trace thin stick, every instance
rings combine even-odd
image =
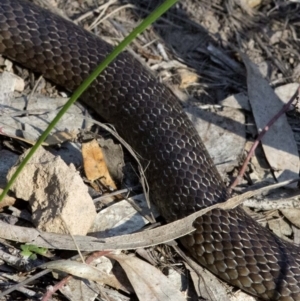
[[[251,158],[253,157],[255,149],[256,149],[259,143],[263,137],[267,132],[272,125],[279,119],[279,117],[287,111],[294,100],[299,96],[300,92],[300,87],[299,85],[297,89],[291,98],[278,112],[267,124],[262,130],[255,141],[250,150],[247,156],[239,173],[234,182],[230,185],[229,189],[231,190],[239,183],[243,176],[246,170],[248,164]]]

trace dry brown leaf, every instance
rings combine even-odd
[[[158,55],[153,55],[155,54],[148,52],[150,51],[147,51],[143,48],[142,47],[138,47],[137,50],[138,53],[145,58],[149,60],[150,59],[157,61],[162,61],[162,57]]]
[[[148,223],[147,219],[137,212],[127,200],[122,200],[102,210],[98,213],[92,226],[88,232],[93,232],[93,236],[99,238],[104,237],[102,238],[132,233],[139,230]],[[144,204],[146,205],[146,201]]]
[[[294,244],[299,245],[300,243],[300,229],[299,229],[296,227],[292,225],[294,239],[293,240]]]
[[[11,206],[15,203],[16,199],[12,197],[8,196],[5,196],[3,200],[0,203],[0,209],[6,207]],[[1,195],[3,191],[0,187],[0,195]]]
[[[114,181],[118,183],[122,183],[123,179],[123,169],[125,165],[124,159],[124,155],[123,150],[121,144],[117,143],[116,143],[111,139],[98,138],[97,140],[102,150],[107,167],[109,171],[109,173]]]
[[[74,131],[69,131],[71,132],[65,131],[58,131],[53,134],[54,135],[49,135],[45,141],[46,144],[49,145],[54,145],[61,144],[67,141],[71,141],[75,139],[76,139],[77,133]]]
[[[275,218],[268,221],[268,225],[269,227],[277,236],[283,238],[281,239],[286,239],[286,236],[288,236],[292,235],[292,230],[289,224],[282,218],[278,217],[279,218]],[[290,209],[289,209],[289,211],[294,211]],[[299,217],[298,215],[298,219],[299,221]]]
[[[191,85],[192,85],[198,82],[199,77],[197,76],[199,75],[194,72],[190,71],[186,69],[179,69],[178,72],[180,76],[180,83],[179,88],[181,89],[185,89]]]
[[[200,216],[215,208],[220,208],[226,210],[234,208],[242,203],[244,200],[273,189],[285,186],[300,179],[293,180],[275,184],[252,191],[248,191],[241,195],[236,196],[223,203],[216,204],[196,212],[182,219],[157,228],[128,235],[107,238],[104,240],[98,240],[93,237],[85,236],[74,236],[77,244],[80,249],[85,251],[106,250],[125,250],[151,246],[171,241],[188,234],[196,230],[193,226],[195,219]],[[33,244],[39,247],[43,247],[57,249],[61,249],[76,250],[72,236],[59,234],[43,232],[39,230],[7,224],[0,220],[0,237],[9,240]]]
[[[100,292],[94,284],[94,282],[90,282],[86,283],[80,279],[76,278],[70,278],[67,283],[60,288],[60,292],[69,300],[76,301],[94,301],[100,293]]]
[[[117,289],[121,289],[122,286],[113,274],[111,274],[94,266],[87,264],[69,260],[56,260],[58,261],[53,261],[42,265],[41,267],[56,270],[70,274],[74,276],[89,280],[99,282],[108,285]]]
[[[291,208],[287,209],[280,209],[281,213],[294,225],[299,228],[300,228],[300,209],[292,208],[294,209]]]
[[[189,265],[185,263],[186,268],[188,269],[190,273],[191,279],[194,284],[195,289],[199,297],[206,298],[207,300],[214,301],[222,300],[225,301],[230,301],[230,299],[226,290],[226,286],[215,276],[207,270],[202,268],[197,270],[197,274]]]
[[[47,128],[49,124],[57,115],[58,111],[66,102],[68,98],[51,98],[38,95],[39,96],[33,95],[28,103],[25,97],[7,99],[7,98],[2,95],[0,90],[0,103],[5,105],[5,110],[2,108],[0,119],[0,127],[3,135],[24,141],[30,144],[34,144],[40,136],[43,131]],[[72,106],[66,113],[52,131],[49,137],[43,145],[58,144],[73,139],[78,133],[84,122],[86,130],[91,128],[92,122],[87,113],[83,114],[83,110],[77,106]],[[26,111],[23,110],[27,107]]]
[[[253,8],[259,6],[261,4],[262,0],[242,0],[241,2],[243,6],[244,8],[244,6],[248,6],[249,8]]]
[[[174,287],[172,282],[160,271],[156,268],[148,263],[133,256],[127,256],[122,254],[118,255],[113,255],[109,254],[108,256],[113,259],[117,260],[124,270],[139,299],[139,300],[156,301],[164,301],[169,300],[184,301],[186,300],[183,293],[182,293]]]
[[[24,80],[18,76],[10,72],[6,72],[6,71],[0,74],[0,89],[1,93],[7,93],[15,91],[22,92],[24,89],[25,83],[24,85]]]
[[[271,126],[266,134],[262,139],[262,145],[267,159],[276,177],[279,182],[298,177],[299,170],[299,161],[298,150],[292,130],[286,119],[286,115],[284,114]],[[247,78],[248,94],[251,105],[257,128],[260,130],[265,127],[268,122],[282,109],[283,103],[276,94],[261,74],[257,66],[250,61],[246,55],[242,55],[243,60],[247,70]]]
[[[299,87],[299,83],[289,83],[275,88],[275,92],[282,102],[286,104],[292,97],[295,92],[298,88]]]
[[[243,151],[245,143],[245,118],[243,113],[239,110],[235,110],[231,108],[225,108],[221,111],[215,112],[211,112],[192,107],[188,107],[184,110],[193,123],[196,129],[209,152],[218,170],[222,176],[226,176],[225,173],[232,170],[238,163],[239,158]]]
[[[84,168],[86,176],[92,182],[99,179],[103,185],[108,186],[116,190],[116,186],[109,173],[104,157],[102,150],[95,139],[89,142],[82,144],[82,154],[84,163]]]

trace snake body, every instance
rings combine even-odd
[[[83,101],[116,127],[119,133],[143,158],[150,190],[150,196],[166,220],[171,221],[184,217],[200,209],[227,199],[226,189],[203,144],[192,124],[183,111],[176,97],[167,87],[160,83],[135,59],[125,51],[106,69],[82,97]],[[196,231],[181,239],[181,243],[198,262],[225,281],[265,300],[300,301],[300,256],[299,248],[280,239],[254,221],[241,208],[228,211],[216,209],[195,220]],[[24,0],[0,0],[0,51],[3,55],[40,74],[70,91],[74,90],[104,58],[113,48],[106,42],[70,22]]]

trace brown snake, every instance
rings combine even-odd
[[[160,83],[137,61],[129,54],[124,52],[106,69],[82,97],[83,101],[116,127],[121,136],[145,159],[144,164],[148,166],[146,173],[150,188],[150,197],[158,206],[163,217],[169,222],[188,215],[200,209],[216,203],[225,201],[227,197],[226,189],[204,146],[192,124],[182,110],[177,99],[167,87]],[[299,248],[280,239],[254,221],[241,208],[228,211],[214,210],[195,221],[196,232],[181,239],[182,244],[197,261],[225,281],[265,300],[279,300],[283,301],[300,300],[300,261]],[[113,48],[94,35],[71,23],[24,0],[0,0],[0,53],[47,78],[70,91],[74,90]]]

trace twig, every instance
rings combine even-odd
[[[253,191],[249,191],[241,195],[234,197],[223,203],[219,203],[194,213],[184,218],[160,227],[147,231],[131,234],[107,238],[100,240],[94,237],[76,235],[75,238],[79,248],[83,251],[114,250],[128,250],[143,247],[148,247],[163,243],[169,242],[195,231],[194,224],[195,219],[214,209],[221,209],[226,210],[234,208],[242,203],[246,199],[266,191],[288,185],[299,180],[299,178],[275,184]],[[33,229],[10,225],[0,221],[0,232],[1,237],[10,240],[33,244],[39,247],[43,247],[55,249],[61,249],[76,250],[74,243],[69,235],[43,232]]]
[[[39,278],[45,275],[50,272],[52,272],[48,269],[46,269],[27,279],[15,285],[14,285],[8,289],[0,293],[0,298],[2,298],[7,295],[16,290],[18,290],[22,287],[29,283],[33,282],[34,280]]]
[[[256,148],[263,137],[269,129],[279,118],[284,113],[289,110],[290,106],[294,100],[298,97],[299,97],[300,91],[300,86],[299,86],[289,101],[289,102],[284,105],[279,111],[267,124],[261,131],[257,138],[253,144],[248,154],[238,175],[235,180],[230,186],[231,191],[238,183],[239,183],[243,176],[246,170],[248,164],[253,155]]]

